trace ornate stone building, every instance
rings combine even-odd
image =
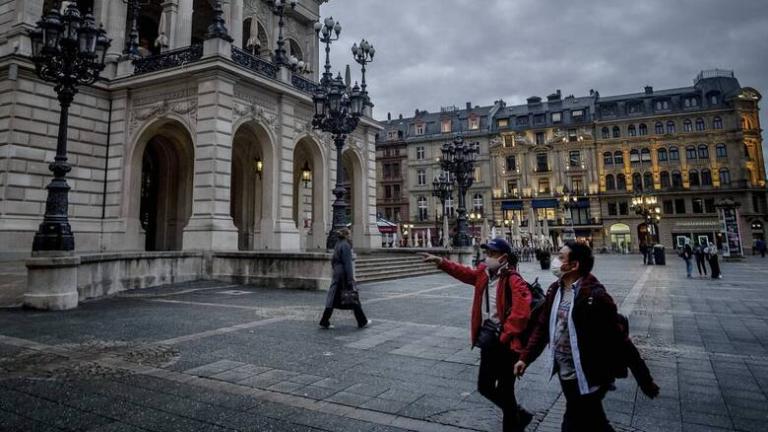
[[[264,0],[224,0],[224,18],[234,42],[205,38],[213,14],[209,0],[143,0],[138,20],[141,58],[132,63],[124,54],[131,19],[125,2],[117,0],[78,0],[80,7],[93,10],[97,22],[103,22],[112,41],[103,81],[79,91],[69,112],[70,212],[77,251],[158,250],[292,250],[323,248],[331,221],[332,190],[337,175],[335,150],[329,137],[312,130],[313,106],[311,97],[320,67],[318,43],[313,28],[325,0],[301,0],[295,9],[286,11],[286,50],[309,65],[312,72],[306,76],[275,65],[270,59],[277,37],[277,18]],[[0,252],[28,252],[45,206],[48,165],[55,151],[59,108],[52,86],[36,78],[27,33],[54,2],[47,0],[0,0],[0,162]],[[377,247],[381,244],[375,220],[375,136],[380,126],[366,116],[349,140],[342,160],[352,203],[351,219],[356,247]],[[304,167],[311,171],[311,182],[301,181]]]
[[[677,247],[683,237],[721,244],[723,240],[715,205],[727,197],[739,203],[739,224],[745,251],[750,251],[755,240],[766,237],[767,212],[765,163],[758,112],[761,95],[754,89],[741,86],[732,72],[715,70],[699,73],[691,87],[656,91],[648,86],[640,93],[605,97],[594,91],[586,97],[562,97],[560,90],[545,99],[530,97],[525,105],[508,106],[501,100],[492,105],[431,114],[418,110],[414,117],[387,122],[378,140],[378,147],[404,141],[408,149],[408,190],[412,212],[402,221],[425,227],[436,225],[419,216],[435,215],[432,209],[439,206],[429,193],[432,177],[439,173],[440,146],[461,129],[469,139],[481,142],[478,181],[467,198],[469,212],[479,203],[485,218],[510,235],[515,225],[524,239],[530,233],[530,220],[548,221],[549,234],[556,243],[572,219],[576,236],[591,242],[597,248],[619,251],[637,251],[640,241],[647,241],[648,226],[631,208],[632,197],[641,193],[655,195],[662,213],[655,237],[667,247]],[[560,200],[565,190],[576,197],[574,209],[563,210]],[[450,202],[446,211],[453,216]],[[458,114],[459,124],[451,123]]]

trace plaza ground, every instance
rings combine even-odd
[[[499,431],[501,414],[476,392],[475,383],[479,353],[468,346],[468,316],[471,288],[441,274],[364,285],[360,288],[366,312],[374,322],[369,328],[358,330],[349,311],[335,311],[332,331],[316,327],[325,297],[323,292],[277,290],[203,282],[136,291],[82,304],[75,311],[41,312],[18,309],[0,309],[0,431],[41,431],[76,430],[101,431]],[[631,333],[661,387],[661,397],[648,401],[631,379],[621,381],[604,403],[615,428],[622,431],[763,431],[768,420],[768,270],[760,257],[723,265],[723,280],[686,279],[682,259],[668,255],[668,266],[643,266],[640,256],[598,255],[595,274],[603,281],[631,322]],[[548,380],[543,359],[535,363],[517,386],[521,403],[537,415],[528,431],[558,431],[564,405],[557,382]],[[531,263],[522,263],[523,276],[548,284],[554,278]]]

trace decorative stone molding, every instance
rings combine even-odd
[[[139,124],[164,115],[170,113],[174,113],[186,117],[191,125],[196,124],[197,118],[197,101],[193,99],[188,100],[170,102],[166,100],[141,108],[134,108],[131,112],[130,132],[134,131]]]
[[[308,135],[322,143],[330,143],[331,141],[330,135],[326,133],[322,133],[317,130],[313,128],[311,120],[307,122],[302,122],[299,120],[297,120],[294,125],[294,131],[296,134],[296,136]]]
[[[247,117],[260,122],[266,127],[274,131],[276,124],[276,116],[271,114],[263,107],[255,103],[248,105],[238,103],[234,103],[233,112],[239,116],[238,120]]]

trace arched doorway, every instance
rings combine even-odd
[[[238,231],[238,250],[250,250],[268,248],[269,241],[264,234],[268,234],[269,229],[264,230],[263,225],[272,219],[271,203],[273,194],[271,187],[275,185],[273,153],[269,136],[265,129],[255,122],[249,122],[239,127],[234,134],[232,154],[232,166],[230,194],[230,214]]]
[[[191,216],[194,163],[194,158],[192,141],[185,129],[174,123],[169,123],[148,139],[141,154],[141,165],[139,212],[139,220],[144,236],[144,248],[149,251],[182,250],[183,230]]]
[[[365,191],[366,183],[363,172],[361,158],[354,150],[349,149],[342,154],[342,187],[346,190],[345,199],[349,205],[347,212],[347,224],[351,225],[354,240],[357,244],[364,245],[363,239],[366,234],[365,229],[365,224],[366,216],[364,208],[365,204]]]
[[[242,46],[245,50],[250,52],[253,56],[268,56],[270,52],[270,47],[267,34],[265,29],[261,22],[254,16],[245,19],[243,22],[243,35]]]
[[[324,210],[323,202],[325,179],[325,172],[322,152],[318,144],[309,137],[305,137],[298,142],[294,150],[293,163],[293,218],[300,235],[300,249],[323,249],[326,243],[323,214]]]
[[[627,253],[631,251],[631,233],[629,225],[618,223],[612,225],[609,229],[610,238],[612,251],[620,253]]]

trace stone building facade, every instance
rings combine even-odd
[[[93,10],[97,22],[104,22],[112,43],[102,81],[77,93],[69,116],[70,218],[78,251],[159,250],[257,250],[290,251],[323,248],[330,226],[337,157],[330,137],[311,128],[314,111],[311,97],[321,68],[317,38],[313,29],[324,0],[303,0],[286,15],[286,49],[309,64],[311,74],[292,73],[269,60],[277,37],[277,19],[264,0],[224,0],[224,18],[234,42],[205,38],[213,14],[208,0],[149,1],[138,18],[142,58],[132,62],[123,54],[131,18],[123,1],[79,0],[80,7]],[[27,33],[53,2],[46,0],[0,0],[0,149],[0,252],[28,252],[45,206],[48,165],[55,151],[59,108],[52,86],[35,76]],[[378,247],[381,243],[376,227],[375,138],[379,125],[367,115],[347,141],[342,162],[350,188],[354,239],[357,247]],[[302,168],[311,168],[311,183],[301,181]]]
[[[524,238],[532,233],[530,220],[547,220],[549,234],[556,244],[562,237],[562,231],[572,223],[577,237],[591,242],[595,248],[625,252],[637,250],[641,241],[650,241],[648,224],[631,209],[632,197],[642,193],[655,196],[662,211],[660,223],[649,230],[667,247],[677,247],[685,236],[696,242],[722,242],[716,205],[727,197],[739,203],[739,225],[745,250],[749,252],[756,239],[766,239],[767,216],[765,163],[758,112],[761,96],[754,88],[742,87],[731,71],[704,71],[695,78],[693,86],[659,91],[649,87],[636,94],[603,97],[596,90],[586,97],[563,96],[559,90],[546,98],[530,97],[525,105],[509,106],[498,100],[493,106],[445,110],[432,114],[420,110],[411,118],[388,119],[377,141],[378,148],[403,141],[408,149],[408,191],[412,212],[401,221],[424,228],[435,225],[435,221],[420,221],[419,204],[426,197],[429,216],[440,206],[430,195],[432,177],[439,174],[440,146],[460,130],[469,139],[481,142],[478,181],[467,196],[468,212],[475,207],[474,196],[482,197],[483,217],[510,236],[516,226]],[[561,200],[565,191],[576,198],[571,210],[564,209]],[[426,176],[426,184],[419,185],[422,171]],[[453,216],[450,206],[446,211]]]

